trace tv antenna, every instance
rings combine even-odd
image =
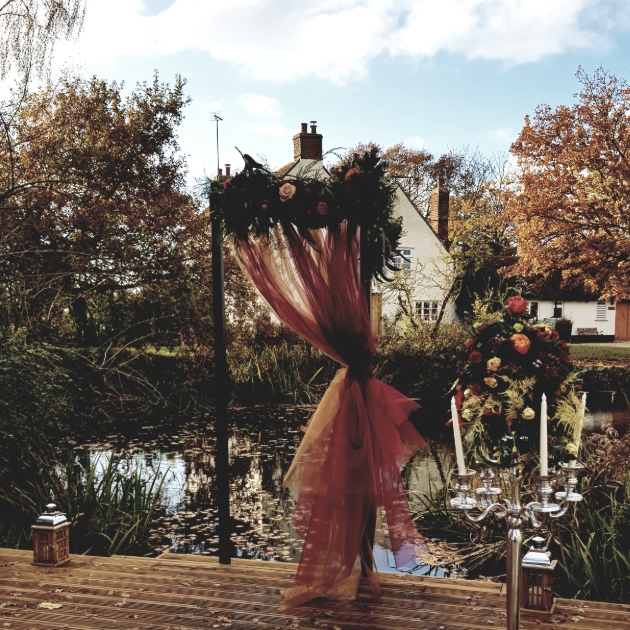
[[[216,134],[217,156],[217,175],[219,172],[220,165],[219,154],[219,128],[218,123],[224,119],[220,117],[221,111],[211,112],[212,121],[213,119],[216,123]]]

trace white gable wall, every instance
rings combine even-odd
[[[567,301],[559,300],[555,302],[551,300],[536,300],[533,298],[527,303],[538,302],[538,320],[553,319],[554,313],[554,308],[561,303],[563,311],[562,316],[573,321],[572,335],[578,335],[577,328],[597,328],[598,334],[609,335],[615,335],[615,317],[616,313],[615,306],[609,302],[604,302],[605,310],[600,307],[600,312],[605,313],[605,319],[598,319],[597,314],[597,301]]]
[[[396,204],[394,210],[394,215],[403,219],[403,233],[400,243],[400,250],[410,250],[411,267],[410,284],[413,288],[413,302],[438,303],[440,307],[452,283],[452,261],[445,247],[399,186],[396,193]],[[399,307],[395,297],[386,296],[383,301],[383,316],[394,317]],[[448,303],[442,320],[448,322],[456,319],[454,304]],[[383,287],[374,282],[373,291],[380,292]]]

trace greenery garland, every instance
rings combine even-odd
[[[279,177],[256,162],[249,155],[244,155],[245,168],[231,179],[210,182],[210,201],[212,212],[221,218],[227,234],[245,240],[249,234],[266,235],[277,225],[294,225],[305,238],[310,240],[309,229],[334,228],[346,220],[352,235],[360,224],[363,231],[361,258],[363,279],[373,277],[379,281],[389,281],[384,270],[398,271],[393,265],[393,256],[397,250],[402,231],[402,218],[392,217],[397,185],[387,176],[386,166],[381,160],[377,150],[373,149],[360,154],[356,153],[349,159],[332,168],[329,177],[312,177],[307,169],[296,176]]]
[[[516,460],[531,466],[537,461],[539,448],[541,399],[544,392],[548,405],[548,448],[550,460],[555,463],[576,457],[582,424],[581,403],[577,392],[581,389],[572,370],[567,343],[560,339],[557,332],[543,325],[530,325],[526,299],[519,296],[508,299],[505,311],[484,322],[475,324],[475,336],[466,343],[467,358],[458,365],[459,378],[456,384],[456,401],[466,432],[466,441],[469,448],[480,461],[491,459],[497,461],[500,466],[511,466]]]

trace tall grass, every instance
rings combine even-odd
[[[250,352],[231,362],[231,372],[234,385],[233,398],[234,404],[249,404],[253,402],[271,404],[275,403],[310,404],[318,401],[336,371],[340,366],[306,342],[296,338],[289,340],[284,339],[275,345],[262,344],[259,348],[252,348]]]
[[[13,475],[11,483],[3,483],[0,492],[0,544],[4,546],[30,548],[30,527],[50,500],[49,494],[52,490],[58,509],[66,514],[71,525],[70,536],[71,553],[85,553],[108,556],[114,554],[147,555],[152,552],[150,544],[151,529],[158,515],[165,475],[140,468],[133,468],[128,459],[113,454],[104,459],[81,461],[73,451],[69,449],[63,462],[53,459],[47,460],[29,451],[19,475]]]
[[[610,427],[604,435],[592,435],[586,441],[583,456],[586,468],[581,480],[579,490],[584,500],[576,504],[572,517],[567,516],[550,522],[550,548],[559,562],[555,584],[556,594],[570,598],[575,597],[600,601],[630,603],[630,433],[621,438]]]

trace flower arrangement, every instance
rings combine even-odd
[[[501,466],[510,466],[517,461],[531,466],[536,462],[540,435],[541,396],[546,395],[548,407],[548,448],[550,460],[557,462],[575,458],[582,425],[581,403],[576,392],[581,389],[572,370],[567,343],[560,339],[557,332],[543,325],[530,325],[526,299],[519,296],[508,298],[504,313],[498,320],[475,324],[475,334],[466,344],[466,357],[459,365],[455,399],[460,415],[460,424],[466,428],[466,444],[481,461],[494,460]]]
[[[308,170],[295,177],[281,179],[245,154],[245,168],[231,179],[210,182],[209,193],[212,212],[222,219],[226,234],[243,240],[251,233],[258,235],[267,234],[278,225],[294,225],[305,238],[309,239],[309,229],[333,228],[344,220],[348,222],[351,234],[359,224],[363,231],[361,259],[365,278],[372,276],[381,281],[388,280],[384,270],[396,271],[392,258],[397,249],[402,230],[402,220],[392,217],[396,186],[387,176],[386,167],[375,149],[359,154],[355,154],[348,160],[331,169],[329,177],[312,177]]]

